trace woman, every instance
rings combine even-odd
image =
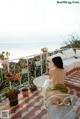
[[[68,93],[68,90],[64,84],[65,74],[65,72],[63,66],[63,62],[61,58],[62,57],[57,56],[59,57],[55,57],[52,59],[53,65],[53,67],[49,69],[49,80],[46,80],[44,84],[42,93],[45,98],[49,98],[48,97],[55,94]],[[60,103],[63,99],[63,97],[61,97],[58,99],[54,98],[56,99],[52,99],[51,98],[50,103]]]

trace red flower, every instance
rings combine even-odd
[[[26,64],[25,63],[24,68],[28,68],[31,67],[31,64]]]

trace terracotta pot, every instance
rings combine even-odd
[[[10,106],[14,106],[18,105],[18,94],[21,92],[18,90],[12,90],[10,91],[5,94],[8,99],[9,99],[10,105]]]
[[[24,88],[23,87],[22,92],[23,97],[28,97],[29,96],[28,92],[28,88]]]

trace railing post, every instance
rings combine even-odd
[[[22,85],[21,82],[21,75],[19,80],[20,86]]]
[[[27,66],[28,70],[28,73],[27,71],[28,77],[28,87],[30,85],[29,80],[30,79],[29,74],[29,67],[28,56],[27,59],[27,64],[28,68]]]
[[[36,79],[36,68],[35,66],[35,70],[34,73]]]
[[[42,65],[43,67],[42,60],[42,54],[40,54],[40,58],[41,64],[41,76],[43,73],[43,68]]]
[[[46,54],[46,73],[48,68],[47,62],[48,53],[48,51]]]
[[[11,81],[9,81],[10,90],[12,88]]]
[[[1,73],[1,81],[2,83],[3,79],[2,69],[2,67],[0,71]]]
[[[9,74],[9,60],[7,58],[7,70]]]

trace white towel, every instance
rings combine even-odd
[[[43,85],[43,88],[47,89],[51,89],[49,88],[53,87],[53,82],[51,80],[47,79],[46,79]]]

